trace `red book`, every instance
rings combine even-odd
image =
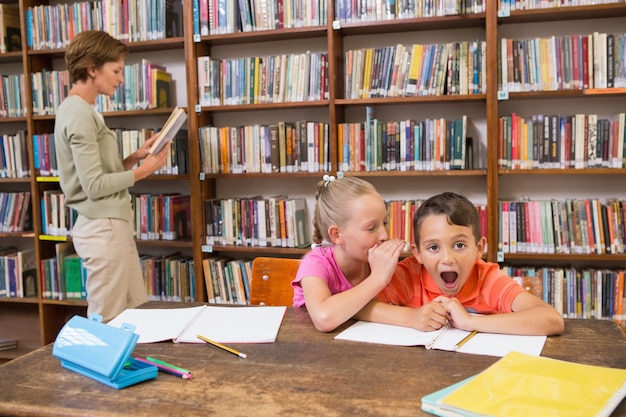
[[[580,60],[580,35],[572,35],[571,40],[572,50],[573,72],[573,89],[577,89],[577,90],[582,88],[582,78]]]
[[[583,89],[590,88],[589,77],[589,39],[587,35],[582,37],[581,47],[582,51],[581,50],[582,56],[582,85]]]

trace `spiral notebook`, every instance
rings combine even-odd
[[[546,340],[546,336],[533,336],[487,333],[478,333],[457,348],[458,344],[472,332],[458,329],[447,325],[436,331],[426,332],[411,328],[363,321],[359,321],[334,337],[338,340],[344,340],[402,346],[423,346],[427,349],[433,349],[503,357],[512,350],[538,356],[540,355]]]
[[[286,310],[285,306],[257,306],[241,307],[237,306],[229,307],[204,305],[195,307],[167,309],[127,309],[108,323],[112,327],[120,327],[125,323],[135,325],[135,331],[139,336],[137,343],[152,343],[170,340],[176,343],[206,343],[196,337],[200,334],[216,342],[223,343],[271,343],[275,341]]]

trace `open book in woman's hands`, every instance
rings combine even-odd
[[[149,151],[152,154],[157,154],[166,145],[173,140],[179,130],[187,119],[187,114],[185,110],[179,107],[175,107],[174,109],[158,134],[158,137],[152,145]]]

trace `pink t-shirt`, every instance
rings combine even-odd
[[[303,290],[300,284],[302,278],[308,276],[315,276],[319,277],[326,282],[332,295],[338,293],[354,288],[348,280],[338,266],[334,257],[334,246],[327,247],[316,247],[302,258],[300,265],[295,278],[292,282],[292,286],[294,290],[293,307],[300,307],[305,305]]]

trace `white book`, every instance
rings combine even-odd
[[[201,335],[218,343],[273,343],[276,339],[283,318],[287,307],[263,306],[237,307],[226,307],[202,305],[197,307],[164,309],[126,309],[107,324],[113,327],[121,328],[123,324],[130,324],[135,326],[134,332],[139,335],[138,343],[153,343],[170,340],[176,343],[205,343],[196,336]]]
[[[152,145],[149,151],[151,154],[155,154],[159,153],[161,149],[173,140],[179,130],[187,119],[187,114],[185,110],[179,107],[175,107],[167,120],[158,134],[158,138]]]

